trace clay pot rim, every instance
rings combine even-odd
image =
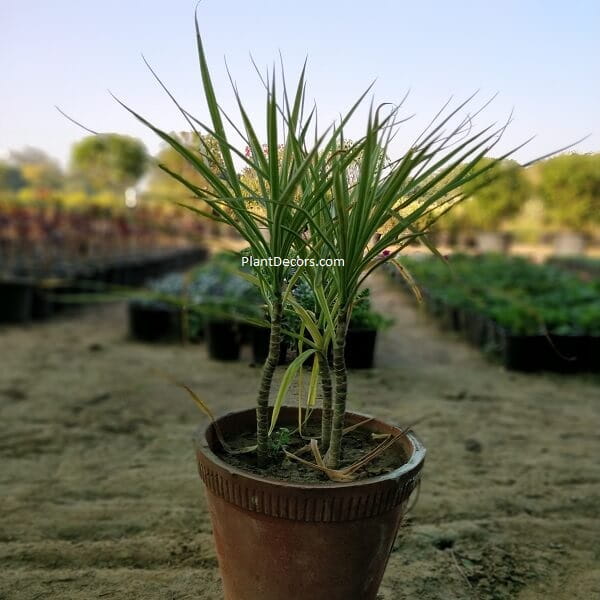
[[[213,425],[211,421],[206,425],[199,426],[193,433],[193,441],[197,451],[201,452],[216,467],[224,470],[230,475],[244,478],[253,482],[283,488],[294,488],[300,490],[347,489],[357,488],[392,480],[399,480],[412,477],[422,469],[427,450],[417,435],[410,430],[403,435],[412,447],[412,452],[407,462],[390,472],[380,475],[350,482],[335,482],[331,481],[307,484],[261,476],[234,466],[223,460],[212,451],[207,440],[207,433]],[[345,416],[355,416],[362,420],[371,419],[376,423],[380,423],[388,427],[403,429],[396,425],[386,423],[370,415],[353,411],[347,411]],[[241,413],[255,411],[255,408],[224,412],[215,415],[215,421]],[[281,410],[290,409],[297,411],[297,407],[283,406]]]

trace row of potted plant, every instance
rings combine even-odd
[[[156,249],[142,253],[132,253],[122,256],[106,257],[102,260],[67,260],[55,262],[40,269],[30,263],[17,265],[0,262],[0,323],[24,323],[34,320],[43,320],[63,311],[65,308],[87,303],[89,294],[94,296],[117,289],[141,286],[146,280],[168,272],[186,269],[206,258],[206,249],[198,247]]]
[[[469,341],[500,357],[507,368],[526,371],[547,370],[563,372],[600,371],[600,280],[582,282],[577,277],[551,266],[534,264],[522,258],[510,258],[498,255],[475,257],[453,255],[446,265],[439,261],[404,259],[403,263],[415,279],[420,287],[426,308],[445,327],[463,333]]]
[[[546,262],[553,266],[567,270],[575,274],[582,279],[586,281],[600,280],[600,258],[596,257],[580,256],[570,256],[566,257],[552,257]]]
[[[79,205],[72,207],[63,206],[58,202],[50,200],[21,205],[14,205],[0,198],[0,254],[6,261],[13,256],[17,261],[22,256],[33,256],[39,263],[42,258],[50,260],[67,257],[78,258],[118,254],[134,250],[141,251],[196,243],[208,233],[208,223],[174,213],[173,208],[156,202],[118,211],[94,204],[84,197]]]
[[[249,339],[250,322],[261,315],[260,298],[253,285],[237,273],[236,256],[224,253],[214,257],[202,265],[185,273],[173,273],[148,282],[144,293],[132,299],[129,304],[130,332],[134,338],[145,341],[197,341],[206,338],[210,357],[220,360],[236,360],[239,356],[242,337]]]
[[[185,274],[170,274],[149,282],[146,295],[129,301],[130,334],[136,339],[143,341],[197,341],[206,339],[209,358],[219,360],[238,360],[243,343],[251,344],[253,363],[262,364],[266,361],[269,350],[270,328],[256,323],[265,318],[262,300],[255,287],[238,272],[240,261],[240,255],[223,253],[216,256],[203,265]],[[378,332],[390,325],[391,321],[372,308],[369,288],[364,288],[358,296],[349,321],[345,357],[348,368],[361,369],[373,367]],[[284,330],[280,344],[279,365],[288,364],[302,351],[298,347],[298,338],[303,324],[289,304],[284,307],[282,326]],[[295,301],[306,310],[312,312],[317,309],[313,290],[300,279],[291,291]],[[311,356],[306,362],[307,367],[312,364]]]

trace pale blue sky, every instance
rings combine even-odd
[[[298,2],[279,0],[203,0],[199,9],[200,24],[219,97],[226,109],[232,106],[223,59],[224,55],[253,114],[261,121],[264,94],[249,60],[250,50],[260,66],[273,62],[281,49],[289,75],[295,75],[304,58],[308,54],[309,95],[318,102],[321,122],[337,117],[375,77],[375,100],[397,102],[410,89],[405,112],[418,115],[405,128],[407,141],[452,94],[460,100],[480,88],[482,100],[499,91],[498,97],[480,120],[480,124],[505,119],[514,107],[514,119],[501,148],[513,146],[534,134],[538,137],[516,156],[524,161],[591,134],[577,151],[600,151],[600,4],[597,0],[547,1],[540,0],[468,1],[312,0]],[[72,143],[86,134],[55,111],[55,104],[94,129],[138,135],[154,153],[160,143],[109,97],[107,88],[166,130],[186,130],[185,123],[153,79],[139,56],[143,52],[181,102],[201,119],[206,117],[197,65],[193,24],[194,3],[186,0],[105,0],[98,2],[55,0],[0,0],[0,153],[28,145],[37,146],[65,162]]]

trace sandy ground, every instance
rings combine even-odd
[[[89,309],[81,315],[27,327],[0,328],[0,599],[221,599],[221,588],[202,488],[196,470],[190,437],[201,416],[185,394],[157,375],[164,370],[194,387],[217,410],[251,405],[259,373],[245,361],[226,365],[207,361],[203,346],[147,346],[127,340],[124,305]],[[382,600],[520,599],[591,600],[600,595],[600,379],[508,373],[450,334],[441,334],[391,283],[377,279],[377,302],[395,315],[396,325],[382,336],[378,348],[378,369],[350,374],[351,407],[403,424],[428,414],[428,418],[416,428],[429,449],[419,501],[400,532],[381,590]]]

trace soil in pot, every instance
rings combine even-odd
[[[320,438],[320,423],[313,420],[303,430],[304,439],[294,428],[285,428],[274,431],[277,444],[272,448],[270,463],[261,469],[257,467],[255,453],[230,455],[221,450],[216,453],[223,460],[233,466],[257,475],[300,484],[326,482],[330,481],[325,474],[287,457],[278,445],[282,439],[288,452],[296,453],[307,445],[307,439]],[[373,438],[371,431],[358,429],[344,435],[343,456],[340,468],[345,468],[357,462],[381,443],[381,439]],[[395,447],[383,453],[357,473],[357,480],[387,474],[405,462],[407,457]],[[256,430],[252,430],[240,432],[226,439],[230,447],[236,451],[256,444]],[[314,462],[312,455],[308,453],[301,457]]]
[[[239,360],[241,348],[239,327],[235,321],[225,320],[208,320],[205,331],[208,352],[210,359],[225,361],[232,361]]]
[[[205,483],[215,542],[226,600],[375,600],[396,534],[410,497],[419,479],[425,452],[416,437],[410,434],[400,437],[393,450],[396,454],[396,468],[387,473],[347,483],[319,482],[296,483],[258,476],[229,464],[216,454],[220,447],[213,424],[195,437],[199,473]],[[227,415],[217,421],[226,439],[235,439],[241,431],[252,432],[255,426],[255,410],[251,409]],[[364,433],[400,433],[399,429],[373,419],[362,428]],[[293,428],[297,418],[297,407],[283,407],[280,416],[281,425]],[[365,419],[363,415],[346,413],[346,425],[355,424]]]
[[[355,329],[349,329],[347,334],[345,352],[345,356],[346,366],[351,369],[368,369],[373,367],[374,363],[375,350],[377,335],[377,330]]]

